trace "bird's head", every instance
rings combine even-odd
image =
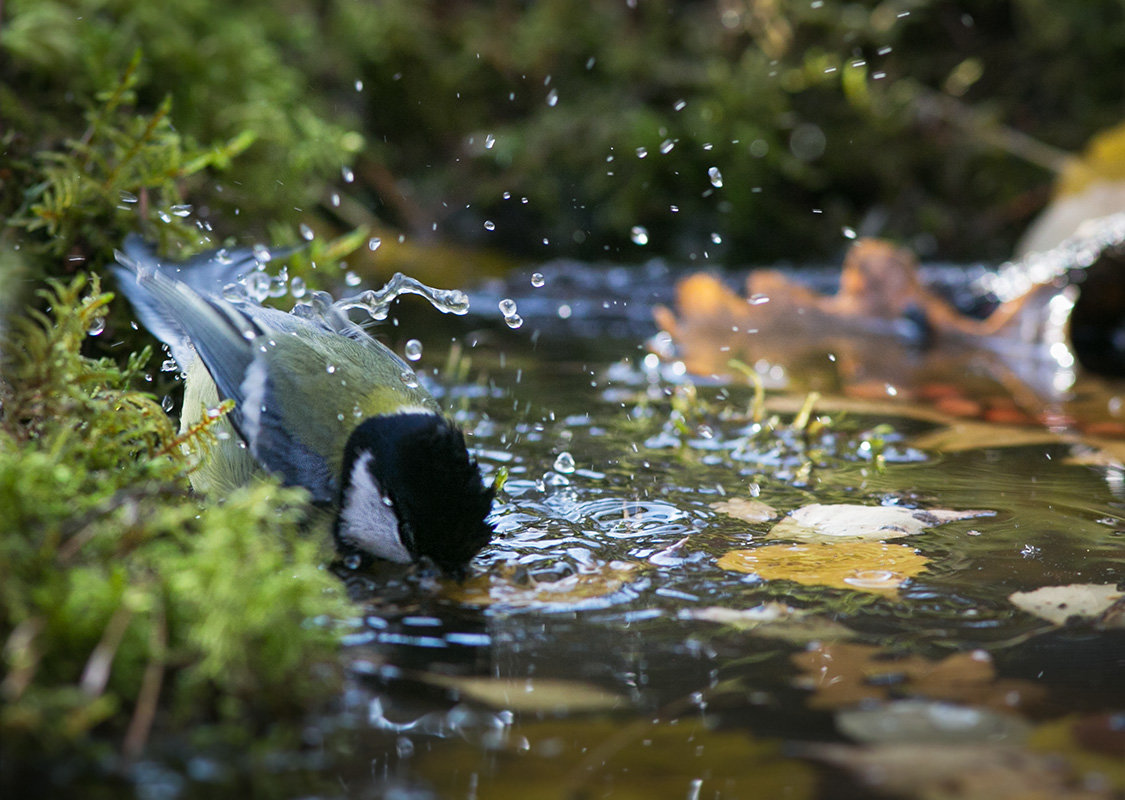
[[[468,452],[461,430],[439,414],[415,412],[370,417],[358,425],[350,435],[344,454],[339,509],[335,532],[340,547],[403,564],[427,557],[448,573],[460,575],[468,561],[491,540],[493,528],[487,521],[494,490],[483,485],[479,468]]]

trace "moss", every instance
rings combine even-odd
[[[338,637],[331,623],[348,612],[339,582],[323,568],[322,543],[302,533],[305,493],[264,482],[242,489],[214,504],[203,504],[186,486],[187,463],[169,419],[152,396],[131,389],[148,354],[131,355],[125,366],[81,355],[81,346],[102,325],[111,297],[100,290],[97,279],[79,276],[68,284],[53,282],[42,296],[51,310],[18,320],[9,335],[0,426],[0,506],[5,509],[5,531],[0,540],[0,645],[4,649],[0,733],[5,745],[0,774],[37,763],[35,758],[111,748],[132,757],[143,751],[153,728],[163,732],[191,727],[215,737],[256,738],[275,744],[295,740],[295,723],[339,690]],[[203,441],[209,434],[205,425],[188,436]]]

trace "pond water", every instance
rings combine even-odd
[[[1096,610],[1056,624],[1016,607],[1010,595],[1047,586],[1118,585],[1125,567],[1125,472],[1095,444],[1045,426],[996,427],[915,408],[824,393],[809,410],[801,383],[769,392],[763,409],[746,379],[691,376],[671,350],[651,354],[652,304],[669,302],[674,281],[659,264],[627,272],[547,265],[542,281],[525,277],[475,293],[472,315],[457,319],[402,304],[391,336],[422,341],[420,368],[465,427],[488,479],[508,471],[494,514],[497,535],[461,586],[424,573],[356,573],[337,567],[358,604],[345,652],[354,676],[340,713],[309,729],[309,753],[278,768],[293,790],[321,797],[578,798],[848,797],[1119,796],[1125,717],[1125,629]],[[976,512],[941,524],[932,516],[858,537],[774,526],[794,511],[813,504]],[[1084,383],[1076,391],[1102,409],[1113,402],[1114,384]],[[524,324],[510,329],[494,310],[502,298],[515,299]]]

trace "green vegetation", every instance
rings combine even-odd
[[[0,777],[34,766],[45,756],[114,749],[129,758],[141,754],[152,730],[192,730],[197,742],[260,740],[265,747],[294,743],[293,725],[338,690],[337,635],[329,621],[346,615],[342,585],[324,569],[323,538],[299,536],[303,492],[262,482],[209,505],[189,493],[181,444],[210,437],[205,425],[180,437],[153,396],[131,390],[150,354],[131,355],[124,366],[80,356],[81,343],[104,326],[110,295],[101,292],[97,280],[78,277],[68,285],[53,282],[43,295],[52,312],[21,319],[5,369],[0,426],[0,505],[4,510],[4,530],[0,540],[0,646],[2,650]]]

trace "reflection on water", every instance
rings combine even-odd
[[[524,324],[518,331],[479,318],[447,323],[481,379],[475,386],[446,386],[444,401],[457,409],[488,479],[503,467],[510,475],[494,509],[497,540],[479,556],[465,585],[445,584],[429,573],[343,574],[363,610],[348,641],[354,684],[332,736],[334,770],[352,791],[408,797],[865,797],[868,789],[821,766],[848,758],[849,731],[868,718],[835,716],[853,707],[817,706],[809,676],[799,679],[795,658],[821,642],[851,641],[864,655],[848,679],[873,689],[861,707],[877,730],[918,737],[951,720],[984,719],[959,734],[1016,746],[1062,715],[1122,710],[1124,702],[1125,636],[1084,623],[1062,630],[1014,608],[1007,595],[1047,585],[1119,583],[1125,566],[1125,507],[1120,466],[1075,456],[1091,443],[1048,433],[1039,443],[969,438],[938,449],[930,445],[956,421],[928,411],[918,420],[827,394],[800,427],[791,425],[805,398],[773,397],[755,419],[752,388],[740,381],[687,383],[682,370],[645,357],[642,335],[560,338],[557,308],[535,295],[518,301]],[[995,516],[950,522],[894,543],[912,549],[926,564],[897,591],[864,591],[863,580],[880,572],[875,563],[843,590],[725,570],[717,562],[726,552],[786,546],[765,540],[774,522],[739,518],[712,506],[734,498],[761,502],[781,516],[812,502],[992,510]],[[428,342],[421,365],[424,375],[445,357]],[[909,663],[909,674],[870,663]],[[621,314],[620,331],[640,324]]]

